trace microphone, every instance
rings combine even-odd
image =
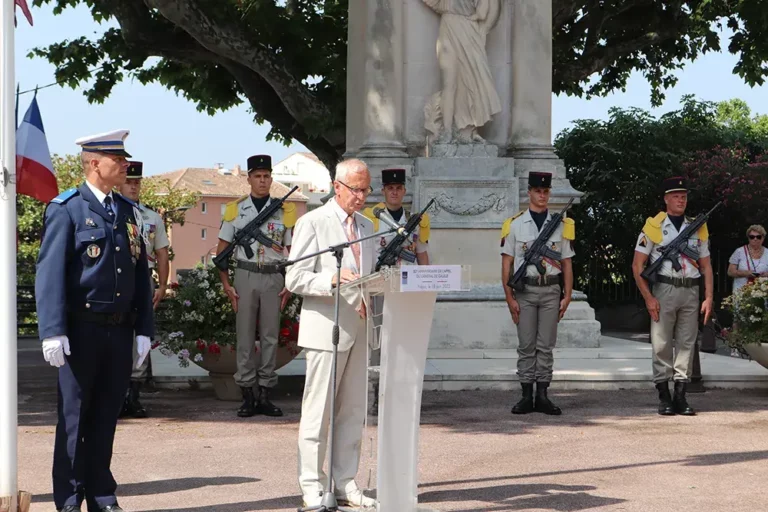
[[[382,216],[384,209],[379,207],[373,209],[373,215],[378,219],[383,222],[388,226],[396,231],[397,234],[402,235],[406,234],[404,227],[396,223],[390,219],[388,215]]]

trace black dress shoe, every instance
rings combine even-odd
[[[534,411],[533,388],[533,383],[521,383],[522,393],[522,398],[512,407],[512,414],[527,414]]]
[[[674,388],[673,407],[676,414],[690,416],[696,415],[695,411],[688,405],[685,395],[686,393],[687,383],[683,381],[675,381]]]
[[[81,512],[81,507],[79,506],[73,506],[69,505],[57,510],[60,512]]]
[[[537,382],[536,389],[536,393],[534,409],[536,412],[540,412],[549,415],[561,415],[562,413],[561,409],[552,403],[547,396],[547,389],[550,383],[548,382]]]
[[[113,505],[108,505],[100,509],[100,512],[124,512],[124,511],[119,505],[115,504]]]
[[[140,402],[139,400],[141,383],[140,381],[131,381],[129,389],[127,391],[120,417],[146,418],[147,414],[146,410]]]
[[[267,416],[278,417],[283,416],[283,413],[281,409],[270,402],[269,397],[269,388],[264,387],[260,387],[260,392],[258,400],[255,407],[256,414],[262,414]]]
[[[668,415],[670,416],[675,414],[672,402],[672,397],[670,393],[669,388],[668,382],[665,381],[657,383],[655,387],[656,387],[659,392],[659,398],[660,402],[658,408],[658,415]]]

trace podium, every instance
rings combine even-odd
[[[418,454],[420,414],[426,359],[438,291],[468,291],[470,287],[470,267],[459,265],[437,265],[385,267],[378,271],[341,287],[360,287],[369,312],[368,319],[369,347],[379,341],[381,348],[379,376],[377,468],[377,510],[384,512],[417,512]],[[376,297],[383,297],[383,309],[379,312],[372,305]],[[377,326],[375,321],[380,313],[381,323]]]

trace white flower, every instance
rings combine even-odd
[[[203,358],[202,354],[199,353],[195,355],[194,360],[196,362],[200,362],[204,359]]]
[[[203,289],[208,289],[210,286],[208,282],[206,281],[202,281],[199,283],[199,287]]]

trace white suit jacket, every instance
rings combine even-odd
[[[336,271],[336,259],[330,252],[297,263],[287,268],[285,279],[286,289],[303,296],[298,343],[300,347],[319,350],[332,350],[332,333],[334,317],[334,302],[335,290],[331,284]],[[323,206],[304,215],[299,219],[295,227],[289,259],[295,259],[347,241],[347,236],[331,200]],[[338,351],[350,350],[357,336],[366,334],[358,331],[366,328],[357,311],[364,299],[360,288],[343,289],[340,298],[339,321],[340,332]],[[370,239],[360,243],[361,249],[361,268],[356,271],[361,276],[369,274],[375,266],[375,243]],[[356,213],[355,218],[358,229],[358,238],[373,235],[373,224],[361,214]],[[343,250],[342,268],[356,268],[351,247]]]

